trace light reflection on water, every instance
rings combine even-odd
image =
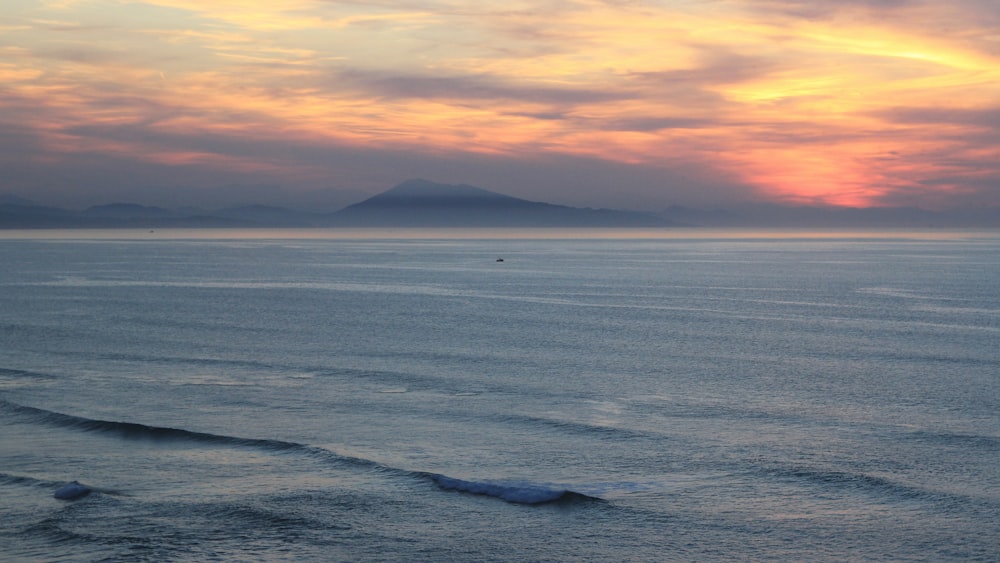
[[[504,241],[481,238],[497,231],[406,231],[412,240],[395,239],[402,231],[115,231],[26,232],[26,243],[8,236],[0,248],[11,267],[0,269],[0,460],[0,488],[0,556],[54,558],[178,560],[385,559],[612,560],[625,553],[637,560],[867,560],[982,559],[996,552],[998,501],[996,394],[1000,253],[995,234],[744,231],[503,231]],[[538,507],[439,489],[429,472],[476,483],[523,482],[601,497],[602,501]],[[72,479],[122,494],[96,494],[71,505],[50,498],[55,485]]]

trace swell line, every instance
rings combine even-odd
[[[13,379],[43,379],[48,380],[57,378],[54,375],[24,370],[5,368],[0,367],[0,377],[3,377]]]
[[[408,470],[385,465],[373,460],[344,456],[320,447],[282,440],[237,437],[166,427],[151,426],[137,423],[91,419],[18,404],[0,398],[0,410],[33,422],[60,428],[105,434],[127,439],[136,439],[162,441],[176,441],[225,446],[250,448],[276,453],[296,453],[306,457],[329,463],[359,467],[400,477],[417,479],[434,484],[438,489],[494,497],[512,503],[533,505],[559,502],[598,501],[602,499],[574,491],[560,486],[519,481],[465,480],[429,472]]]
[[[588,495],[558,486],[550,486],[527,482],[505,481],[479,481],[465,480],[432,473],[416,472],[415,475],[428,479],[443,490],[460,492],[498,498],[511,503],[537,505],[542,504],[580,502],[604,502],[601,498]]]
[[[278,440],[234,437],[167,427],[151,426],[139,423],[91,419],[23,405],[0,399],[0,408],[9,412],[42,424],[56,427],[115,435],[128,439],[143,439],[169,441],[186,441],[198,443],[219,444],[260,448],[270,451],[284,451],[308,448],[306,445]]]
[[[863,472],[820,468],[798,465],[767,468],[764,472],[782,479],[800,480],[845,491],[853,490],[867,494],[872,494],[901,501],[914,501],[931,502],[958,511],[992,507],[994,503],[988,499],[972,497],[955,493],[930,489]]]

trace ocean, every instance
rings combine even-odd
[[[0,237],[0,561],[1000,561],[1000,232],[961,232],[473,231],[11,231]],[[76,480],[90,493],[74,499],[55,499],[56,491]]]

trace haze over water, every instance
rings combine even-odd
[[[631,232],[501,231],[215,231],[0,231],[0,461],[0,560],[645,560],[994,560],[1000,551],[1000,351],[1000,236],[986,232],[761,233],[698,231]],[[55,500],[52,492],[75,479],[95,491],[76,502]]]

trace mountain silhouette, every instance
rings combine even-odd
[[[387,191],[345,208],[329,216],[335,226],[410,227],[646,227],[667,225],[666,221],[653,215],[635,212],[604,209],[578,208],[522,199],[467,185],[440,184],[421,179],[412,179],[404,182]]]
[[[41,205],[16,195],[0,193],[0,229],[35,228],[235,228],[418,227],[481,227],[644,228],[667,227],[763,228],[877,228],[1000,227],[1000,209],[992,207],[935,211],[901,207],[873,208],[791,207],[770,203],[746,204],[719,208],[701,209],[673,206],[656,213],[572,207],[522,199],[472,186],[443,184],[420,179],[413,179],[333,213],[299,210],[280,206],[246,205],[210,210],[187,207],[165,209],[132,203],[116,203],[94,206],[81,211]]]

